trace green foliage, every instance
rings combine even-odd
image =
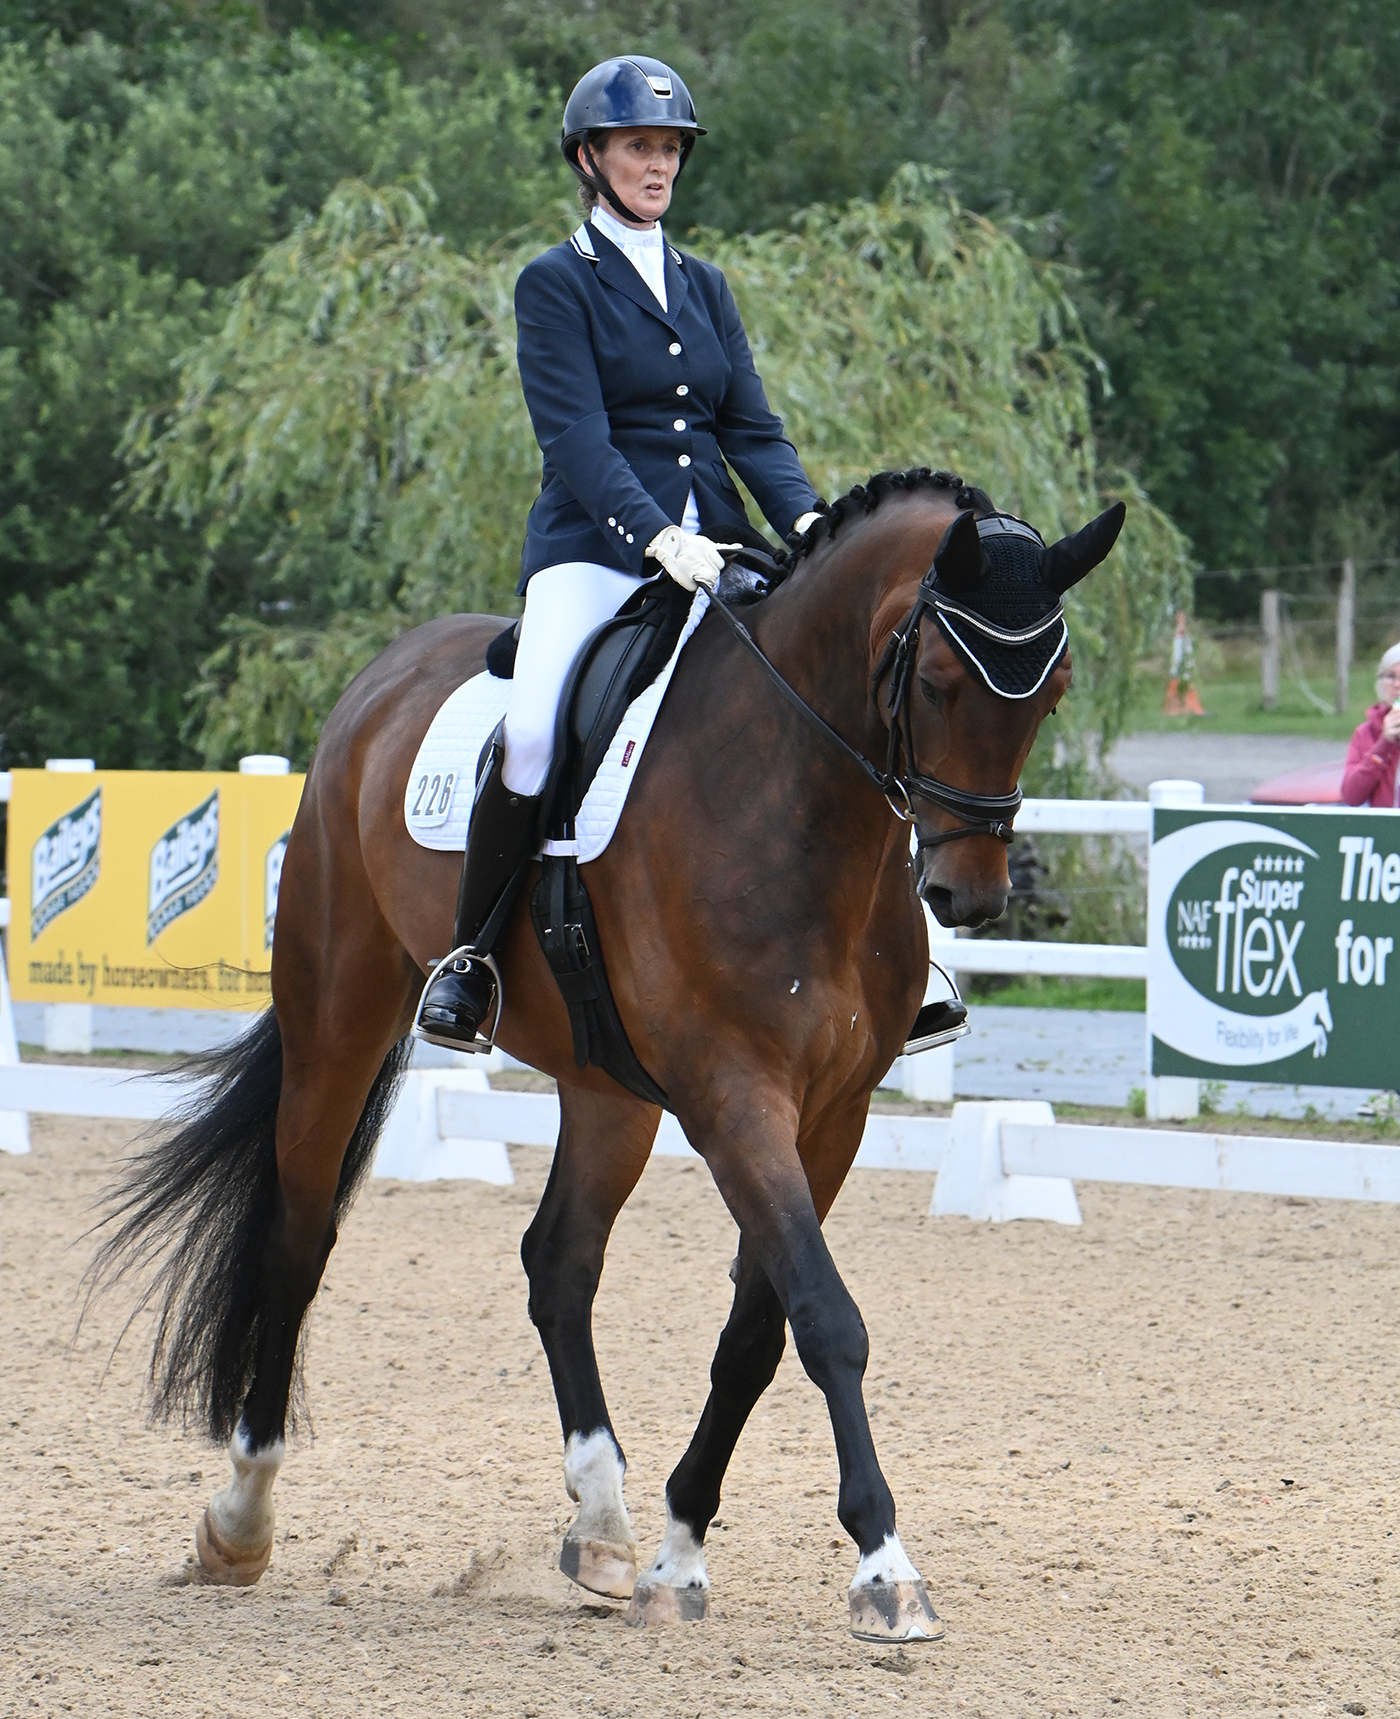
[[[1028,975],[1023,977],[1000,979],[990,977],[970,978],[963,988],[964,996],[983,1005],[1145,1012],[1145,981],[1139,980]]]
[[[38,31],[0,46],[0,438],[7,456],[0,478],[0,763],[35,763],[52,753],[92,751],[106,766],[189,763],[185,697],[231,614],[250,620],[285,595],[237,532],[214,539],[114,505],[124,467],[117,451],[132,411],[168,402],[179,356],[224,323],[234,286],[269,247],[319,210],[336,182],[360,171],[435,178],[447,188],[436,215],[459,246],[479,246],[528,217],[554,179],[533,90],[519,74],[436,78],[410,89],[392,67],[300,39],[282,43],[251,30],[246,17],[211,17],[191,36],[153,36],[162,9],[133,7],[125,45],[82,32],[77,8],[72,42]]]
[[[238,750],[288,749],[302,758],[347,674],[400,628],[446,610],[508,604],[539,464],[514,369],[513,278],[546,237],[535,232],[512,247],[465,258],[431,233],[423,206],[409,191],[348,182],[332,194],[320,219],[273,248],[238,290],[226,325],[193,351],[173,410],[139,420],[130,439],[136,501],[200,527],[215,552],[231,530],[263,530],[259,555],[291,623],[243,618],[201,685],[201,750],[212,762]],[[797,232],[711,240],[704,246],[730,277],[771,395],[821,489],[834,496],[878,469],[926,463],[958,468],[1053,535],[1076,528],[1112,494],[1132,497],[1132,524],[1112,562],[1071,598],[1080,688],[1027,780],[1060,786],[1087,779],[1106,733],[1115,733],[1130,690],[1130,665],[1176,600],[1185,552],[1171,526],[1121,476],[1096,472],[1086,379],[1095,369],[1061,275],[1034,265],[1012,238],[959,209],[921,172],[907,171],[880,203],[809,211]]]
[[[520,266],[542,241],[468,260],[429,230],[423,206],[410,191],[349,181],[333,192],[320,218],[272,249],[238,289],[224,327],[196,348],[183,374],[180,398],[169,412],[136,420],[127,446],[135,471],[131,499],[200,526],[212,552],[241,529],[258,531],[268,610],[287,621],[239,616],[199,682],[200,750],[210,762],[254,749],[308,756],[321,721],[351,675],[400,629],[451,610],[511,605],[525,514],[538,481],[539,459],[515,372],[512,290]]]
[[[1400,1],[1196,0],[745,0],[230,0],[0,0],[0,632],[0,765],[97,747],[104,763],[174,764],[265,720],[217,704],[270,627],[286,664],[334,659],[324,606],[333,590],[349,660],[439,591],[504,590],[519,522],[493,524],[440,520],[441,569],[408,542],[453,466],[434,453],[391,507],[381,482],[369,543],[348,513],[317,555],[288,518],[297,498],[263,499],[222,534],[114,503],[122,430],[135,411],[164,423],[177,361],[227,324],[237,286],[272,248],[315,219],[339,182],[408,186],[450,255],[480,268],[422,290],[471,297],[554,231],[572,186],[555,147],[563,94],[590,63],[619,50],[659,52],[687,77],[709,129],[679,185],[671,232],[704,226],[700,248],[753,277],[743,303],[801,447],[827,487],[952,446],[959,464],[1046,524],[1108,495],[1149,493],[1208,566],[1386,558],[1400,523],[1400,172]],[[815,259],[813,235],[849,202],[873,208],[902,162],[936,169],[962,209],[987,215],[1022,248],[933,279],[941,295],[971,280],[995,299],[1007,350],[965,361],[931,334],[897,239],[888,291],[849,257],[851,212],[840,257]],[[1089,782],[1078,708],[1111,733],[1126,717],[1128,648],[1148,634],[1165,588],[1157,574],[1084,592],[1075,624],[1081,688],[1060,716],[1067,743],[1032,770],[1037,785]],[[1183,550],[1163,515],[1134,505],[1126,565],[1163,569]],[[985,381],[1033,431],[995,442],[964,391]],[[265,688],[266,728],[309,736],[321,695],[289,705]],[[845,347],[820,348],[827,337],[863,353],[849,459],[843,453]],[[1200,593],[1217,613],[1254,611],[1256,583],[1209,581]],[[833,309],[802,287],[823,271],[869,298]],[[1012,376],[1034,350],[1049,367],[1043,388],[1015,393]],[[1058,433],[1065,444],[1063,474],[1024,453]],[[767,304],[771,285],[799,254],[803,273],[790,298]],[[498,434],[528,464],[513,401]],[[216,649],[192,722],[184,695]],[[973,216],[958,214],[956,246],[975,254]],[[882,368],[876,306],[894,318]],[[943,411],[955,389],[969,416]],[[927,421],[908,416],[924,388]],[[1023,269],[1041,298],[1020,297]],[[1374,576],[1393,598],[1400,576]]]
[[[1400,403],[1400,324],[1395,315],[1400,222],[1396,91],[1400,88],[1400,7],[1395,0],[1268,0],[1218,7],[1177,0],[1014,0],[966,15],[948,46],[949,90],[931,142],[970,202],[1039,218],[1037,247],[1084,270],[1086,322],[1115,382],[1097,417],[1106,445],[1133,467],[1211,567],[1303,562],[1360,553],[1356,537],[1383,515],[1392,543],[1400,504],[1400,472],[1393,457]],[[1209,599],[1228,602],[1229,588],[1214,586]]]

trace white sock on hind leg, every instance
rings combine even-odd
[[[232,1549],[258,1550],[267,1545],[272,1535],[275,1522],[272,1494],[274,1482],[285,1457],[285,1442],[280,1439],[256,1452],[250,1451],[245,1427],[240,1424],[227,1449],[235,1473],[230,1483],[210,1499],[209,1514],[219,1538]]]

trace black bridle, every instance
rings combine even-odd
[[[851,759],[886,799],[896,816],[907,823],[914,818],[913,799],[922,799],[961,820],[962,827],[918,837],[919,851],[968,836],[989,835],[1009,845],[1015,837],[1011,823],[1024,798],[1019,786],[1008,795],[981,795],[962,790],[916,771],[911,709],[912,687],[917,665],[919,629],[925,614],[935,609],[934,569],[930,568],[920,585],[918,597],[877,664],[871,683],[877,695],[882,682],[889,676],[889,737],[885,769],[881,771],[809,706],[776,669],[738,618],[713,594],[711,606],[720,613],[740,644],[753,656],[786,701]],[[908,768],[899,769],[901,749]]]

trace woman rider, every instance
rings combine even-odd
[[[552,757],[557,703],[578,647],[658,565],[688,591],[711,583],[723,566],[718,542],[754,537],[725,460],[738,471],[780,537],[807,529],[819,500],[763,391],[733,298],[720,269],[670,247],[659,224],[700,127],[687,87],[663,62],[639,55],[606,60],[579,81],[565,108],[561,148],[580,185],[588,219],[571,237],[526,266],[517,283],[518,364],[527,405],[543,455],[542,488],[528,518],[520,586],[526,598],[502,747],[494,747],[474,803],[458,901],[453,951],[430,981],[420,1010],[418,1030],[435,1042],[471,1049],[494,998],[494,979],[474,941],[537,838],[540,798]]]

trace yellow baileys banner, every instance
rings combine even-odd
[[[8,873],[12,910],[9,953],[13,995],[19,1000],[230,1009],[260,1008],[269,995],[272,936],[282,863],[305,777],[196,772],[103,771],[91,773],[15,770],[8,824]]]

